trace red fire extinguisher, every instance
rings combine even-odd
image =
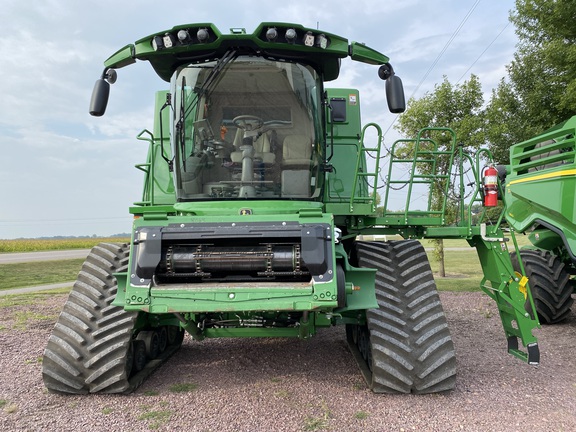
[[[496,207],[498,199],[498,172],[493,165],[486,167],[483,175],[484,191],[484,207]]]

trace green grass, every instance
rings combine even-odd
[[[30,262],[26,263],[4,264],[0,265],[0,290],[39,285],[65,282],[75,280],[84,260],[85,259],[72,259],[70,260]]]
[[[447,277],[441,279],[437,274],[439,267],[439,263],[431,258],[431,253],[429,253],[431,267],[434,274],[437,287],[439,291],[456,291],[461,292],[478,291],[483,275],[482,269],[475,249],[470,248],[470,250],[462,251],[455,251],[445,250],[445,268]]]
[[[75,280],[84,260],[79,258],[74,260],[49,261],[9,264],[0,265],[0,290],[22,287],[65,282]],[[445,250],[446,270],[448,277],[442,278],[436,277],[436,282],[439,290],[454,291],[477,291],[482,277],[482,272],[476,252],[473,247],[468,250],[460,251]],[[438,263],[431,258],[431,266],[434,273],[438,272]],[[464,247],[466,243],[460,246],[453,246],[457,240],[451,240],[451,245],[445,248],[458,247]]]
[[[30,323],[35,323],[41,321],[55,322],[58,318],[58,314],[42,314],[33,312],[25,311],[19,311],[14,314],[14,329],[27,330]]]
[[[158,429],[161,425],[169,420],[172,414],[172,411],[166,410],[160,411],[148,411],[142,414],[138,418],[138,420],[146,420],[151,421],[149,425],[149,430],[154,430]]]
[[[318,407],[312,408],[316,413],[318,415],[311,416],[307,416],[304,422],[303,429],[306,431],[314,431],[326,429],[331,416],[331,413],[327,403],[323,400],[321,400]]]
[[[171,386],[170,386],[169,390],[174,393],[182,393],[195,391],[197,389],[198,385],[193,383],[181,383],[179,384],[175,384]]]
[[[477,254],[475,248],[469,246],[465,239],[451,239],[444,240],[445,256],[445,270],[448,277],[440,278],[437,273],[439,268],[439,264],[433,257],[433,251],[427,250],[432,270],[434,273],[436,284],[439,291],[467,292],[480,291],[480,283],[483,277],[483,271]],[[516,236],[519,247],[531,244],[526,236],[517,234]],[[430,240],[421,240],[425,248],[433,248],[434,246]],[[515,248],[511,240],[507,243],[510,251]],[[452,248],[468,248],[465,250],[449,250]]]

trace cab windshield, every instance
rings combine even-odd
[[[313,199],[320,196],[319,168],[322,156],[321,149],[322,127],[318,109],[320,86],[319,78],[313,69],[301,64],[268,60],[257,57],[240,56],[225,58],[217,62],[194,64],[179,68],[171,83],[174,105],[172,136],[176,188],[179,201],[219,199]]]

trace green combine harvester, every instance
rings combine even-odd
[[[97,117],[104,114],[116,70],[144,59],[170,87],[157,92],[154,128],[137,136],[150,145],[147,161],[136,166],[145,176],[142,199],[129,209],[134,218],[131,244],[99,244],[89,254],[46,346],[43,362],[43,381],[50,391],[60,393],[123,393],[132,391],[182,345],[185,331],[196,341],[220,337],[313,337],[320,329],[344,324],[349,346],[369,387],[376,393],[431,393],[451,390],[455,386],[456,362],[453,343],[425,250],[417,239],[465,239],[476,249],[485,274],[481,288],[497,303],[509,352],[532,365],[540,362],[537,342],[531,331],[539,326],[526,277],[514,269],[500,224],[472,223],[470,208],[488,193],[481,179],[488,151],[468,156],[453,136],[449,147],[437,144],[424,133],[413,140],[400,140],[385,154],[380,126],[361,123],[358,90],[325,88],[325,83],[337,78],[344,57],[373,66],[385,84],[389,111],[400,114],[405,108],[403,85],[384,54],[339,36],[294,24],[261,23],[252,34],[238,28],[224,35],[211,23],[180,25],[143,38],[111,55],[94,90],[89,112]],[[449,188],[448,175],[434,171],[437,164],[470,165],[475,179],[469,204],[460,206],[458,223],[446,223],[447,203],[427,198],[415,200],[410,196],[417,189]],[[377,212],[378,180],[385,174],[384,209],[392,206],[397,189],[408,191],[402,210]],[[402,240],[363,241],[371,236],[393,236]],[[377,165],[386,155],[390,161],[386,172]]]
[[[570,312],[573,303],[574,283],[572,276],[576,274],[576,165],[575,158],[576,116],[538,136],[511,147],[511,159],[502,182],[505,186],[506,218],[512,228],[519,232],[529,231],[529,238],[533,246],[521,249],[520,256],[530,283],[540,323],[551,324],[564,320]],[[517,258],[513,258],[513,262],[518,270]]]

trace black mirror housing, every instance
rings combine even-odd
[[[401,79],[397,75],[393,75],[386,79],[386,94],[388,106],[390,112],[395,113],[401,113],[405,111],[406,107],[403,85]]]
[[[90,115],[99,117],[105,113],[108,101],[110,90],[110,84],[106,80],[101,78],[96,81],[91,98],[89,111]]]

